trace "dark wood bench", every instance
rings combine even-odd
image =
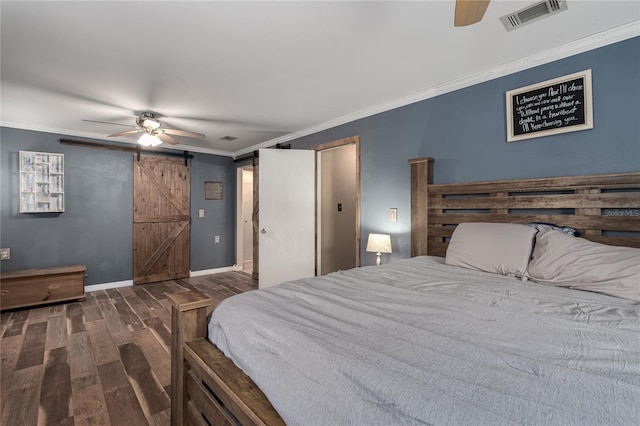
[[[6,272],[0,274],[0,310],[34,306],[55,302],[79,299],[84,299],[85,295],[84,288],[85,265],[67,266]]]

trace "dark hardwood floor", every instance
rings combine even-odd
[[[241,271],[204,276],[86,293],[86,301],[4,312],[0,316],[0,376],[1,424],[7,426],[22,425],[168,425],[170,420],[170,359],[171,315],[166,293],[182,292],[194,288],[212,297],[215,304],[230,296],[257,288],[257,282]]]

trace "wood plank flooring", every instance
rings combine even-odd
[[[86,293],[86,301],[4,312],[0,314],[0,424],[8,426],[49,425],[168,425],[170,421],[170,369],[171,313],[166,294],[196,289],[212,297],[215,304],[230,296],[257,288],[257,283],[249,274],[241,272],[229,272],[218,274]]]

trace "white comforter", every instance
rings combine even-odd
[[[629,300],[563,288],[551,287],[501,276],[444,265],[442,258],[420,257],[378,267],[364,267],[241,294],[225,300],[215,309],[209,324],[209,339],[255,381],[288,425],[348,425],[443,424],[458,425],[521,424],[592,424],[621,425],[640,424],[640,304]]]

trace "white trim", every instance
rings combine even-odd
[[[195,271],[191,271],[190,274],[191,277],[194,277],[206,275],[221,273],[225,272],[240,271],[243,269],[241,268],[234,264],[234,265],[226,267],[217,268],[204,270]]]
[[[253,205],[245,206],[245,194],[244,187],[245,183],[244,174],[245,171],[249,172],[249,169],[253,174],[254,166],[252,165],[246,165],[237,168],[236,183],[237,192],[236,190],[236,265],[243,265],[238,267],[238,271],[245,271],[244,248],[244,240],[245,236],[244,227],[244,213],[252,211]],[[253,257],[248,261],[253,262]],[[249,190],[252,194],[253,189]],[[244,207],[248,207],[246,211]]]
[[[264,142],[249,148],[239,150],[233,153],[235,157],[258,149],[270,147],[278,143],[283,143],[354,121],[461,89],[548,63],[635,37],[640,35],[640,21],[636,20],[627,24],[593,35],[589,36],[561,46],[504,64],[491,68],[482,72],[455,80],[382,104],[334,119],[306,129]]]
[[[243,176],[243,167],[238,167],[236,170],[236,265],[240,265],[243,261],[243,191],[243,185],[244,181]]]
[[[99,284],[88,285],[84,287],[85,292],[90,292],[94,291],[111,289],[116,288],[133,286],[133,280],[124,280],[124,281],[101,283]],[[243,270],[236,265],[226,267],[195,271],[190,271],[190,277],[194,277],[198,276],[234,271],[239,271]]]
[[[111,289],[116,288],[133,286],[133,280],[127,280],[121,281],[104,283],[98,284],[88,285],[84,287],[85,292],[90,292],[94,291]]]
[[[317,275],[322,275],[322,197],[322,155],[327,150],[316,150],[316,185],[315,189],[316,213],[316,271]]]

